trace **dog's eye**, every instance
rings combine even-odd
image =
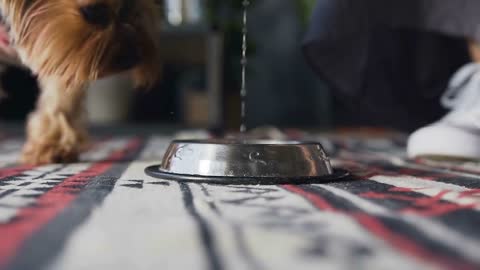
[[[111,19],[110,16],[110,12],[109,8],[106,4],[100,3],[99,4],[95,4],[86,6],[81,8],[80,10],[84,18],[87,22],[91,24],[100,26],[105,27],[109,24]]]

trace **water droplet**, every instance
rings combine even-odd
[[[248,64],[247,53],[247,41],[248,35],[247,37],[248,32],[247,23],[248,7],[250,3],[248,0],[244,0],[242,3],[243,7],[243,16],[242,39],[242,47],[241,70],[242,68],[241,75],[241,87],[240,91],[241,103],[241,121],[240,132],[243,133],[247,131],[246,122],[246,100],[247,96],[246,77],[246,69]]]

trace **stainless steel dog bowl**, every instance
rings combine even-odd
[[[322,147],[319,143],[311,142],[283,141],[253,140],[193,140],[191,141],[173,141],[170,145],[165,154],[161,165],[153,166],[146,169],[146,173],[151,176],[167,180],[222,183],[226,184],[237,183],[270,184],[308,182],[323,182],[337,179],[346,175],[346,171],[335,171],[331,166],[330,161]]]

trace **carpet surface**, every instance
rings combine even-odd
[[[308,137],[321,141],[332,157],[333,165],[351,170],[353,176],[340,182],[308,185],[217,185],[177,183],[147,177],[143,168],[159,162],[171,138],[166,136],[134,137],[111,137],[100,139],[82,157],[82,163],[33,167],[15,165],[23,141],[14,137],[2,137],[0,144],[0,269],[203,269],[461,269],[480,269],[480,164],[475,162],[446,162],[405,159],[404,137],[400,135],[353,136],[336,134]]]

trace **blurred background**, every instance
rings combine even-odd
[[[412,14],[417,1],[394,2],[406,6],[404,18],[408,26],[400,29],[358,25],[367,30],[360,35],[356,32],[358,19],[368,22],[374,10],[366,10],[365,5],[343,5],[334,1],[319,1],[316,9],[317,0],[251,0],[249,5],[247,86],[246,119],[248,128],[270,125],[285,128],[327,129],[340,126],[376,126],[410,131],[439,119],[447,111],[440,106],[439,98],[444,91],[451,75],[464,64],[471,61],[464,36],[478,37],[476,14],[460,22],[454,13],[445,13],[443,9],[432,11],[448,16],[449,20],[436,16],[442,22],[424,28],[422,32],[414,31],[408,25],[411,21],[428,22],[429,10],[423,10],[425,14]],[[136,125],[172,126],[183,128],[238,129],[240,125],[240,104],[242,0],[158,0],[163,19],[158,36],[161,46],[162,78],[151,90],[133,89],[129,77],[122,74],[93,83],[88,92],[87,104],[90,124],[103,126]],[[3,66],[0,78],[1,87],[6,94],[0,101],[0,121],[22,123],[33,108],[38,92],[35,79],[28,71],[9,66]],[[309,28],[329,36],[332,42],[309,53],[332,78],[338,77],[337,85],[348,85],[348,92],[337,87],[334,92],[320,78],[306,62],[302,49],[303,41]],[[336,37],[347,33],[351,38],[347,42]],[[337,6],[342,6],[346,13],[338,13]],[[314,24],[309,22],[315,9]],[[363,67],[356,71],[356,64]]]
[[[140,124],[171,125],[198,128],[237,128],[240,124],[240,101],[239,92],[240,84],[241,22],[242,8],[240,0],[162,0],[164,18],[159,36],[163,63],[161,81],[151,90],[134,90],[127,76],[120,75],[105,79],[93,84],[89,90],[87,106],[91,123],[102,125],[133,123]],[[331,124],[329,91],[308,67],[300,51],[301,43],[314,0],[256,0],[251,3],[249,10],[249,49],[247,117],[248,126],[273,125],[284,127],[324,127]],[[0,101],[0,120],[10,122],[22,122],[33,108],[38,92],[35,80],[28,71],[12,67],[3,67],[1,78],[2,89],[8,96]]]

